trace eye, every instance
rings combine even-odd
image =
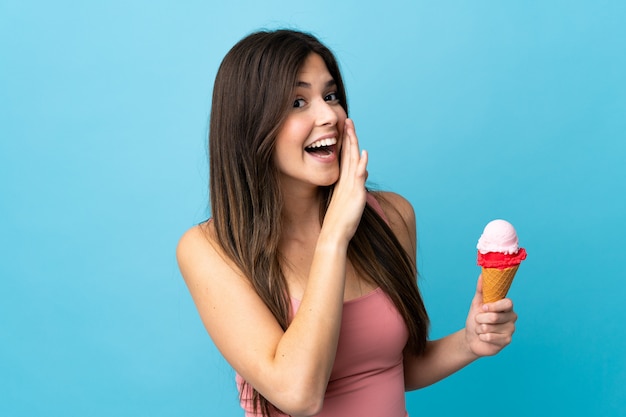
[[[333,92],[334,93],[330,93],[324,97],[324,100],[327,101],[337,101],[339,98],[337,93]]]
[[[293,107],[296,108],[303,107],[305,104],[305,100],[303,99],[296,99],[293,103]]]

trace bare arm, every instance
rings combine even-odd
[[[242,377],[272,403],[284,412],[293,415],[313,415],[320,410],[334,361],[341,320],[345,279],[347,246],[358,225],[365,203],[365,186],[367,155],[359,153],[358,142],[351,122],[346,122],[340,179],[336,187],[316,245],[304,295],[297,313],[287,330],[283,331],[274,317],[247,280],[220,250],[214,238],[211,224],[205,225],[206,233],[199,227],[193,228],[184,235],[179,244],[177,254],[181,271],[205,326],[212,339],[225,358]]]
[[[406,354],[404,359],[405,373],[405,387],[407,391],[422,388],[437,382],[461,369],[480,357],[495,355],[510,343],[515,329],[516,314],[513,310],[513,305],[510,299],[504,299],[493,303],[483,304],[482,299],[481,279],[479,278],[476,292],[467,317],[465,328],[440,339],[428,342],[425,352],[419,356]]]

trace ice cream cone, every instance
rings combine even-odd
[[[482,281],[483,303],[489,303],[499,300],[505,297],[510,287],[514,277],[520,265],[518,265],[511,267],[502,269],[494,268],[482,268]]]

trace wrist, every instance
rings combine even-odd
[[[472,349],[471,336],[467,327],[461,331],[462,335],[460,342],[461,345],[460,348],[463,353],[466,357],[469,362],[473,362],[482,356],[478,354]]]
[[[347,250],[351,237],[347,237],[345,233],[341,233],[337,228],[327,227],[322,227],[317,243],[317,249],[324,251],[330,251],[334,253],[340,253]]]

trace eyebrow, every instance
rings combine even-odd
[[[311,88],[311,84],[303,81],[297,81],[296,83],[296,87]],[[333,79],[330,80],[325,83],[325,88],[330,88],[328,87],[336,86],[336,81]]]

